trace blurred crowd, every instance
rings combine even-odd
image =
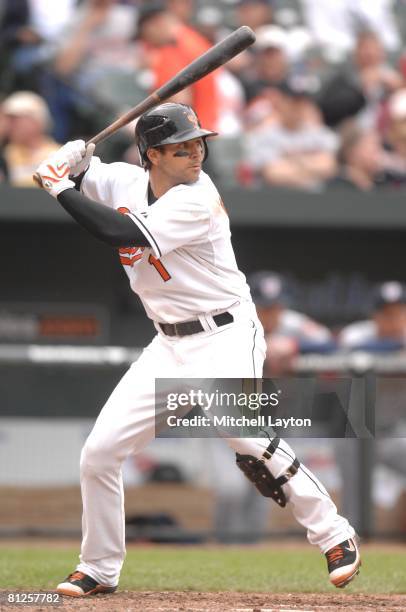
[[[223,181],[250,187],[265,185],[318,191],[332,186],[367,191],[381,187],[402,188],[406,181],[406,0],[330,0],[324,3],[311,0],[141,0],[0,0],[0,179],[16,186],[32,186],[32,174],[39,161],[67,140],[89,137],[143,98],[236,27],[247,24],[256,32],[256,43],[225,66],[176,95],[176,100],[193,105],[204,126],[221,134],[211,145],[210,171]],[[109,140],[101,150],[106,161],[121,159],[138,164],[131,127]]]
[[[363,320],[353,322],[339,329],[330,329],[306,314],[295,309],[294,293],[287,278],[273,271],[257,271],[248,278],[254,303],[265,332],[267,344],[267,355],[265,365],[265,376],[279,376],[292,372],[295,358],[300,353],[320,353],[324,354],[340,351],[365,351],[371,353],[389,353],[395,351],[404,351],[406,347],[406,285],[398,281],[389,281],[376,285],[371,291],[371,295],[365,297],[367,317]]]

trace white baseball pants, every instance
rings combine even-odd
[[[122,378],[100,413],[83,449],[81,459],[81,483],[83,506],[83,539],[78,569],[105,585],[116,586],[125,556],[124,498],[121,465],[127,456],[141,451],[155,436],[154,378],[236,378],[261,377],[266,348],[261,327],[252,304],[244,304],[233,308],[234,323],[215,329],[211,316],[200,318],[207,331],[180,338],[165,336],[159,332]],[[301,465],[298,473],[283,486],[296,520],[307,529],[309,543],[319,546],[322,552],[345,540],[354,536],[354,531],[346,519],[338,515],[336,507],[322,484],[305,466]],[[269,442],[264,438],[235,438],[225,440],[237,453],[254,455],[259,459]],[[285,441],[281,441],[277,450],[266,465],[277,478],[290,466],[295,456],[293,451]]]

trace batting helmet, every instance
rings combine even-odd
[[[135,138],[138,148],[142,165],[144,166],[148,160],[146,153],[149,147],[157,147],[161,145],[179,143],[201,137],[204,141],[205,151],[204,160],[207,158],[208,152],[206,141],[207,136],[216,136],[218,133],[201,128],[199,120],[194,110],[188,105],[176,103],[164,103],[143,114],[136,125]]]

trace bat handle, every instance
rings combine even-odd
[[[143,113],[161,102],[161,98],[159,95],[158,91],[151,94],[144,100],[137,105],[100,132],[98,133],[86,142],[86,146],[93,143],[97,145],[116,132],[119,128],[123,127],[135,119],[141,116]]]

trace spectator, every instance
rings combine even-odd
[[[374,351],[391,350],[398,350],[405,347],[406,343],[406,288],[404,284],[397,281],[389,281],[380,285],[374,292],[371,316],[369,320],[352,323],[344,328],[339,335],[339,343],[343,348],[352,350],[359,349]]]
[[[44,94],[50,106],[57,128],[56,137],[62,141],[68,138],[72,130],[72,117],[79,108],[88,108],[94,118],[95,103],[103,108],[107,107],[112,115],[122,111],[128,101],[126,97],[128,87],[132,86],[131,95],[133,105],[142,94],[134,81],[134,71],[137,66],[136,44],[134,40],[136,15],[135,6],[122,5],[116,0],[85,0],[76,13],[75,18],[66,32],[54,61],[53,72],[44,78]]]
[[[356,45],[354,57],[354,65],[355,71],[361,85],[362,90],[367,102],[367,108],[363,113],[364,117],[360,118],[368,125],[376,125],[379,114],[381,103],[386,100],[387,96],[402,86],[402,77],[387,61],[386,54],[383,46],[378,34],[366,31],[359,34]]]
[[[42,40],[49,42],[57,42],[59,37],[62,35],[64,29],[68,26],[72,19],[78,2],[77,0],[60,0],[56,3],[50,3],[49,0],[28,0],[30,15],[30,21],[34,30],[38,33]]]
[[[402,175],[406,173],[406,89],[400,89],[391,96],[387,105],[387,111],[386,142],[390,150],[388,153],[389,164],[393,169]]]
[[[243,129],[243,124],[242,120],[245,108],[245,100],[243,87],[237,78],[227,69],[222,69],[216,75],[216,85],[218,106],[216,130],[219,132],[221,140],[228,137],[240,135]]]
[[[29,13],[28,0],[4,0],[1,6],[0,21],[0,45],[2,61],[1,64],[2,71],[7,67],[7,62],[11,61],[12,52],[21,45],[28,44],[35,44],[39,42],[39,37],[31,29],[28,25],[29,21]],[[7,61],[5,64],[4,57]]]
[[[376,33],[368,31],[358,33],[352,64],[340,71],[327,82],[321,94],[321,105],[327,124],[335,126],[348,117],[356,116],[358,123],[363,127],[372,128],[377,127],[383,104],[389,95],[402,85],[402,76],[387,63],[386,53],[379,37]]]
[[[277,26],[265,26],[257,31],[257,38],[254,47],[256,57],[253,70],[250,70],[249,80],[245,82],[247,97],[248,101],[268,93],[270,89],[274,88],[282,84],[288,78],[290,67],[287,52],[287,34],[283,29]]]
[[[355,48],[357,32],[361,29],[379,33],[388,52],[396,52],[401,45],[401,41],[394,17],[393,11],[395,0],[338,0],[330,0],[324,3],[317,0],[301,0],[305,20],[313,35],[314,40],[321,46],[327,61],[343,61],[348,54]]]
[[[161,2],[151,2],[141,9],[138,24],[138,37],[144,43],[149,63],[153,76],[153,82],[152,89],[159,87],[198,56],[210,48],[210,43],[195,30],[181,22],[175,15],[168,11],[165,4]],[[218,89],[216,83],[216,75],[212,73],[176,95],[176,101],[192,105],[204,125],[209,129],[216,129],[218,118]]]
[[[288,54],[288,34],[280,27],[271,25],[258,28],[256,42],[253,47],[254,55],[252,64],[239,75],[246,92],[247,103],[245,118],[246,129],[250,130],[261,125],[263,122],[268,123],[274,120],[279,88],[290,77],[291,69]]]
[[[388,154],[383,147],[378,132],[373,129],[362,129],[350,122],[341,129],[341,145],[338,156],[340,163],[340,170],[337,176],[332,180],[331,184],[351,186],[363,191],[368,191],[377,187],[404,183],[406,179],[406,167],[401,171],[400,167],[396,168]]]
[[[269,185],[313,190],[318,189],[336,173],[337,136],[323,125],[318,108],[305,88],[293,86],[293,83],[280,86],[278,94],[274,101],[276,119],[268,126],[264,126],[246,135],[246,163]]]
[[[236,10],[235,18],[238,26],[243,25],[247,25],[255,31],[262,26],[272,23],[272,4],[271,0],[238,0]]]
[[[202,36],[207,39],[213,46],[226,36],[231,32],[224,26],[223,19],[223,13],[221,8],[213,6],[204,6],[197,11],[196,20],[197,27]]]
[[[276,376],[291,371],[294,357],[301,351],[323,351],[332,346],[332,336],[329,330],[305,315],[290,308],[290,301],[286,281],[278,274],[268,271],[260,271],[251,275],[248,280],[251,290],[252,297],[257,309],[258,316],[264,328],[267,345],[267,354],[264,369],[264,376]]]
[[[51,127],[51,117],[45,101],[35,93],[22,91],[11,95],[2,103],[2,110],[7,119],[7,144],[4,149],[4,153],[9,173],[9,180],[12,185],[20,187],[34,187],[32,177],[36,169],[43,159],[59,149],[60,145],[47,135]]]
[[[132,68],[133,64],[129,50],[129,45],[134,35],[135,23],[135,12],[133,7],[118,4],[117,0],[87,0],[76,14],[75,22],[71,25],[55,62],[55,68],[58,74],[65,76],[75,74],[77,70],[85,71],[88,79],[92,72],[96,73],[109,67],[121,68],[123,64]]]
[[[1,48],[9,57],[9,67],[14,73],[11,78],[14,78],[13,87],[39,86],[37,68],[41,68],[45,62],[50,60],[59,41],[63,30],[71,21],[75,10],[76,0],[62,0],[53,3],[48,0],[4,0],[0,30]]]
[[[169,11],[173,13],[180,21],[186,24],[190,24],[193,18],[195,10],[195,0],[166,0],[166,4]]]

